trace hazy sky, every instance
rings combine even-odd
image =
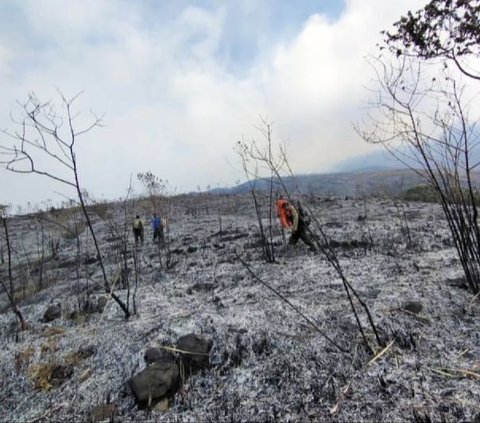
[[[233,1],[131,0],[1,0],[0,8],[0,129],[13,128],[9,112],[33,90],[43,100],[56,99],[57,88],[67,96],[85,91],[75,104],[84,116],[91,110],[104,117],[104,125],[78,140],[78,156],[81,184],[97,198],[113,199],[125,194],[131,175],[150,170],[181,192],[218,185],[227,186],[244,179],[233,146],[238,139],[262,138],[255,128],[261,115],[273,123],[274,139],[287,141],[292,167],[299,173],[331,171],[341,161],[371,150],[355,135],[351,124],[360,118],[368,94],[364,87],[373,76],[364,58],[381,39],[380,30],[387,29],[404,13],[421,8],[426,0],[239,0]],[[0,169],[0,204],[38,203],[44,199],[61,200],[60,194],[71,195],[67,188],[39,176],[11,174]]]

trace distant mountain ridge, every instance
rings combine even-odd
[[[392,170],[360,170],[349,172],[344,172],[320,174],[306,174],[294,176],[288,176],[283,179],[283,183],[289,192],[299,192],[303,194],[313,194],[326,196],[349,197],[355,197],[382,193],[395,196],[407,189],[420,184],[424,182],[423,178],[410,169],[396,169]],[[270,179],[258,179],[250,183],[246,182],[241,184],[233,188],[233,192],[247,192],[250,188],[250,184],[254,184],[257,190],[270,190]],[[281,186],[277,188],[281,191]]]
[[[419,185],[426,184],[426,180],[413,170],[405,168],[401,169],[387,169],[379,167],[372,167],[365,170],[358,170],[347,172],[316,174],[306,174],[294,176],[287,176],[283,178],[283,182],[288,191],[292,193],[299,192],[303,194],[311,194],[336,197],[359,197],[377,195],[397,196],[408,189]],[[270,178],[259,178],[250,182],[245,182],[231,188],[217,188],[209,192],[218,193],[241,193],[248,192],[252,186],[261,191],[270,191]],[[475,173],[473,178],[476,185],[480,185],[480,173]],[[282,187],[276,182],[273,191],[282,191]]]

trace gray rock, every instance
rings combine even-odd
[[[60,304],[56,304],[48,307],[43,316],[42,321],[47,323],[52,321],[60,317],[61,315],[61,308]]]
[[[415,301],[409,301],[404,303],[403,303],[401,307],[402,309],[410,312],[415,314],[419,314],[423,309],[423,305],[421,302]]]
[[[235,273],[232,278],[233,280],[233,282],[237,283],[241,282],[244,278],[244,275],[243,275],[239,273]]]
[[[195,292],[208,292],[214,289],[214,287],[215,287],[213,283],[202,283],[200,282],[196,283],[187,289],[186,293],[190,295],[194,293]]]
[[[180,380],[180,375],[178,365],[172,360],[162,360],[164,361],[154,363],[137,374],[129,380],[129,384],[135,396],[137,403],[141,406],[152,407],[162,399],[174,393],[178,388]]]
[[[364,297],[372,299],[376,299],[380,293],[381,292],[380,289],[377,289],[374,288],[367,290],[363,293]]]
[[[176,348],[181,351],[180,354],[182,361],[186,369],[193,372],[199,370],[209,367],[209,354],[213,344],[211,340],[206,340],[194,334],[189,334],[182,337],[177,341]]]
[[[104,296],[100,296],[97,301],[97,309],[99,313],[102,313],[108,301],[108,297]]]
[[[83,346],[85,347],[80,347],[76,353],[76,355],[78,358],[79,359],[84,360],[90,357],[96,353],[96,348],[93,346]]]

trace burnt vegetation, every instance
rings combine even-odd
[[[14,131],[3,131],[9,142],[1,142],[1,164],[9,171],[49,177],[70,188],[74,194],[60,207],[47,204],[14,217],[1,206],[0,264],[0,418],[9,421],[83,420],[96,421],[137,420],[256,421],[477,421],[480,417],[480,338],[478,334],[480,263],[478,216],[477,158],[478,137],[462,78],[479,79],[465,61],[478,55],[478,1],[433,0],[423,9],[400,19],[386,36],[378,57],[371,58],[377,83],[376,98],[366,123],[355,128],[365,141],[382,145],[423,181],[423,185],[407,187],[394,197],[381,189],[373,194],[359,183],[354,197],[324,196],[296,185],[285,146],[275,143],[272,122],[260,120],[259,139],[235,144],[247,181],[247,193],[223,190],[176,195],[167,182],[149,171],[136,174],[147,196],[134,195],[131,182],[123,199],[115,202],[98,202],[81,187],[76,153],[77,140],[101,125],[102,119],[94,115],[83,121],[73,109],[76,98],[67,99],[60,92],[60,104],[44,103],[31,93],[13,117]],[[286,234],[278,224],[274,201],[281,193],[302,212],[311,252],[303,244],[289,245]],[[138,214],[143,221],[145,240],[133,241],[132,220]],[[441,62],[439,73],[425,79],[424,63],[434,59]],[[153,237],[148,221],[153,214],[162,216],[161,235]],[[39,167],[49,161],[55,166]]]
[[[205,193],[170,197],[171,216],[168,242],[173,266],[160,268],[157,245],[150,241],[147,227],[145,245],[136,247],[131,233],[127,233],[125,245],[112,235],[111,222],[123,222],[126,209],[145,217],[150,211],[150,199],[133,199],[92,208],[92,223],[105,254],[105,267],[119,277],[113,291],[132,308],[133,288],[128,295],[127,277],[135,291],[135,312],[126,323],[123,313],[104,293],[94,245],[85,226],[79,234],[80,249],[76,240],[50,220],[58,219],[69,229],[77,215],[69,208],[54,210],[44,222],[45,234],[55,233],[60,245],[54,257],[39,263],[37,239],[31,225],[37,213],[9,218],[14,290],[28,327],[22,331],[4,293],[2,297],[1,334],[5,347],[2,352],[1,414],[9,419],[32,420],[45,416],[55,419],[89,419],[92,413],[109,411],[116,419],[181,419],[222,420],[226,419],[271,420],[333,420],[472,419],[477,411],[479,338],[476,330],[479,308],[467,286],[440,204],[418,202],[404,203],[404,214],[399,214],[398,199],[353,199],[309,197],[309,209],[325,230],[344,274],[370,311],[383,342],[375,347],[375,336],[364,313],[359,316],[368,345],[361,333],[338,274],[325,255],[313,255],[304,245],[285,246],[279,226],[272,227],[276,263],[266,263],[251,194],[219,195]],[[182,360],[181,337],[196,332],[209,363],[197,370],[186,367],[194,353]],[[148,394],[142,392],[141,381],[148,371],[163,381]],[[263,216],[269,216],[269,192],[259,192],[257,201]],[[257,279],[263,280],[285,299],[275,295]],[[405,218],[409,224],[411,243],[405,235]],[[43,267],[42,287],[38,282],[39,266]],[[29,265],[19,246],[30,252]],[[7,266],[1,266],[1,278],[7,276]],[[44,258],[51,253],[46,242]],[[370,237],[364,227],[368,219]]]

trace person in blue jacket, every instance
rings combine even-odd
[[[153,242],[157,241],[159,242],[163,242],[163,232],[161,219],[155,213],[151,221],[153,233]]]

